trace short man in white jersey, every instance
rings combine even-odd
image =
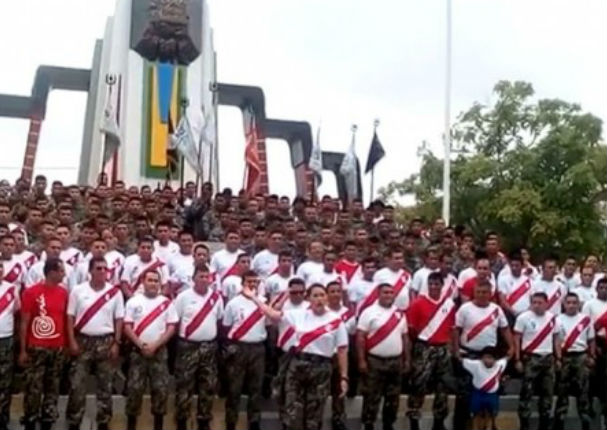
[[[238,419],[241,396],[244,382],[247,381],[248,393],[248,401],[247,412],[248,428],[252,430],[260,430],[262,385],[265,365],[265,341],[267,337],[266,318],[255,302],[241,292],[226,304],[223,321],[224,329],[228,343],[225,349],[223,358],[228,378],[228,390],[225,409],[225,421],[227,430],[234,430]],[[260,282],[258,275],[251,270],[242,275],[243,288],[252,291],[257,295]]]
[[[424,266],[417,270],[413,275],[411,285],[411,294],[413,299],[419,294],[427,293],[428,288],[427,281],[429,274],[440,271],[439,262],[440,262],[439,258],[440,254],[437,248],[433,247],[429,247],[424,250]]]
[[[531,288],[532,282],[530,278],[523,273],[523,260],[520,252],[516,251],[509,255],[509,262],[508,266],[510,269],[508,273],[498,278],[498,287],[499,303],[508,318],[512,326],[517,317],[523,312],[528,310],[530,306]]]
[[[264,280],[274,273],[275,273],[278,267],[279,254],[284,246],[284,241],[282,233],[279,231],[272,231],[269,235],[267,243],[267,248],[254,255],[251,265],[252,269]]]
[[[14,254],[15,248],[15,241],[12,235],[7,235],[0,238],[0,259],[2,263],[3,271],[3,280],[6,282],[15,286],[20,290],[22,287],[26,273],[26,268]]]
[[[217,287],[219,287],[224,278],[232,273],[235,268],[237,256],[244,252],[240,249],[241,239],[240,233],[236,230],[228,230],[225,234],[225,248],[214,253],[211,258],[210,265],[211,274],[216,283]]]
[[[556,279],[565,285],[570,292],[579,285],[580,281],[580,275],[577,271],[577,266],[578,266],[576,258],[573,256],[568,256],[563,264],[561,272],[556,275]],[[582,300],[581,296],[579,300]]]
[[[279,256],[277,270],[265,279],[265,292],[268,296],[269,304],[279,299],[281,295],[288,295],[288,288],[289,282],[293,277],[293,259],[290,251],[280,251]]]
[[[555,410],[554,430],[564,430],[564,420],[567,415],[569,406],[569,397],[571,393],[576,396],[577,408],[582,430],[589,430],[591,421],[590,408],[590,397],[589,384],[590,368],[594,367],[596,358],[595,331],[590,317],[580,312],[580,301],[577,295],[572,292],[566,295],[564,306],[565,312],[557,317],[556,322],[562,353],[562,365],[557,380],[556,393],[558,397]]]
[[[512,357],[514,353],[514,346],[507,319],[502,309],[492,301],[492,284],[488,281],[481,281],[475,286],[472,300],[462,305],[456,313],[452,352],[458,360],[461,356],[468,358],[478,359],[485,347],[497,347],[499,334],[508,346],[508,356]],[[467,371],[461,365],[456,367],[455,372],[458,383],[458,388],[455,406],[453,428],[465,428],[470,417],[469,404],[469,395],[471,388],[471,379]]]
[[[584,303],[588,302],[596,297],[596,290],[594,280],[594,270],[590,267],[586,267],[582,268],[580,275],[580,282],[573,288],[568,291],[575,293],[579,298],[582,308]]]
[[[0,379],[0,429],[8,429],[10,406],[12,395],[12,387],[14,364],[14,354],[15,342],[14,338],[15,328],[15,314],[20,310],[19,287],[2,279],[4,275],[3,269],[3,265],[0,265],[0,372],[2,376]]]
[[[402,248],[393,248],[386,252],[387,261],[386,266],[376,272],[373,279],[375,284],[389,283],[394,286],[395,302],[396,307],[403,311],[408,308],[410,301],[410,285],[411,275],[404,267],[404,254]],[[362,306],[366,307],[364,305],[367,300],[366,298]]]
[[[306,286],[310,286],[311,282],[312,276],[322,273],[324,270],[323,258],[324,252],[324,247],[321,241],[313,241],[308,245],[307,256],[307,260],[300,265],[297,269],[296,274],[297,277],[302,279],[306,282]]]
[[[375,284],[373,278],[377,270],[377,260],[372,257],[366,257],[361,263],[362,276],[353,279],[349,285],[347,291],[349,303],[355,309],[357,309],[361,303],[375,288]]]
[[[219,293],[211,288],[212,284],[208,267],[203,264],[195,266],[193,278],[194,282],[193,287],[180,293],[175,302],[175,306],[180,322],[178,331],[176,373],[176,389],[175,406],[177,425],[177,430],[187,430],[187,422],[190,415],[190,407],[194,388],[197,387],[197,418],[199,430],[210,430],[210,423],[212,419],[212,407],[217,379],[218,328],[223,316],[223,301]]]
[[[89,280],[74,287],[70,294],[68,305],[67,333],[70,353],[73,358],[70,371],[70,392],[66,414],[70,430],[79,429],[84,415],[87,390],[87,381],[91,367],[95,366],[97,405],[97,429],[106,430],[112,417],[112,382],[115,369],[113,363],[117,360],[122,339],[122,331],[124,315],[124,300],[120,290],[106,281],[108,266],[104,256],[95,256],[88,263],[90,273]]]
[[[65,264],[75,268],[79,262],[81,262],[83,258],[82,252],[76,248],[72,246],[73,241],[72,232],[70,226],[62,224],[57,227],[55,231],[56,236],[61,240],[62,244],[62,249],[60,257]]]
[[[169,377],[168,366],[168,355],[166,345],[175,333],[179,320],[174,306],[168,298],[160,294],[161,288],[161,278],[159,273],[155,271],[146,271],[143,276],[143,292],[132,297],[127,301],[124,323],[124,335],[133,343],[134,347],[129,357],[130,361],[127,389],[127,395],[125,411],[127,416],[127,430],[135,430],[137,426],[137,418],[141,412],[142,402],[146,387],[149,383],[151,395],[152,413],[154,417],[153,430],[164,430],[164,416],[167,411]]]
[[[137,253],[126,258],[120,281],[122,291],[127,299],[135,295],[143,292],[143,281],[146,273],[151,272],[158,272],[163,291],[168,292],[168,282],[169,278],[168,269],[166,263],[157,257],[153,257],[153,239],[149,236],[138,240],[138,248]]]
[[[179,251],[171,255],[171,256],[167,264],[170,278],[169,277],[170,290],[173,297],[177,296],[182,290],[183,286],[179,278],[179,274],[184,273],[192,274],[194,269],[194,260],[193,249],[194,241],[192,233],[185,230],[181,230],[178,237],[179,247]]]
[[[542,268],[542,275],[532,283],[532,294],[539,292],[542,292],[546,294],[548,302],[548,306],[547,310],[557,317],[562,311],[562,304],[567,293],[567,287],[556,279],[557,265],[557,261],[555,257],[547,257],[544,261]]]
[[[45,261],[38,261],[30,268],[25,277],[24,282],[25,287],[27,288],[41,282],[45,279],[44,270]],[[58,238],[54,237],[48,240],[45,248],[46,258],[60,258],[61,248],[61,242]],[[69,291],[72,286],[72,273],[73,269],[69,265],[65,264],[64,266],[65,276],[62,285]]]
[[[26,271],[30,269],[33,264],[38,260],[37,256],[32,252],[27,249],[27,245],[26,236],[24,231],[20,229],[15,229],[11,234],[15,240],[15,256],[23,266],[24,265]]]
[[[556,316],[548,310],[548,298],[545,292],[537,292],[531,296],[531,308],[518,316],[514,325],[515,357],[516,368],[523,376],[520,394],[518,411],[521,430],[529,430],[531,414],[531,401],[536,387],[538,392],[539,429],[546,429],[550,428],[550,416],[552,409],[555,379],[555,368],[560,369],[562,361],[561,348],[558,332],[556,328]]]
[[[156,224],[155,233],[156,240],[153,242],[154,248],[154,257],[158,258],[168,264],[174,254],[178,253],[180,248],[178,244],[174,242],[170,239],[171,229],[172,226],[170,222],[166,221],[160,221]]]
[[[389,283],[383,283],[377,286],[379,293],[378,301],[364,310],[358,320],[356,339],[358,362],[358,368],[364,379],[362,420],[365,430],[374,429],[381,401],[383,397],[383,428],[387,430],[392,429],[397,416],[401,386],[401,374],[410,366],[410,357],[407,320],[403,312],[397,308],[394,302],[395,298],[394,287]]]

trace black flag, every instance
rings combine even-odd
[[[375,166],[385,155],[385,151],[378,137],[375,131],[369,152],[366,166],[365,173],[369,173]]]

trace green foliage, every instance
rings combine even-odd
[[[491,106],[476,104],[460,115],[452,131],[453,143],[459,155],[452,161],[452,224],[463,224],[480,237],[488,230],[496,230],[502,235],[506,249],[525,245],[536,255],[545,255],[552,252],[582,256],[591,252],[605,255],[607,241],[605,212],[607,197],[607,146],[601,144],[602,120],[582,111],[580,106],[556,99],[534,101],[534,89],[530,83],[501,81],[494,87],[495,103]],[[423,157],[420,172],[398,183],[393,182],[379,192],[388,200],[408,194],[416,197],[417,205],[405,211],[406,217],[421,216],[428,220],[440,217],[443,160],[429,151]]]

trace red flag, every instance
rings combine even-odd
[[[245,167],[246,171],[245,188],[248,194],[251,195],[258,193],[260,188],[261,168],[259,156],[258,145],[259,140],[261,139],[260,132],[257,127],[255,115],[251,106],[244,111],[244,119],[246,143],[245,150]]]

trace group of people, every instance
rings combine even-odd
[[[155,430],[164,427],[171,373],[175,380],[175,419],[179,430],[188,429],[192,397],[197,394],[197,429],[210,429],[215,395],[225,396],[225,425],[228,430],[236,428],[241,396],[246,393],[248,429],[261,429],[261,399],[270,392],[278,406],[280,420],[286,429],[320,429],[326,400],[331,399],[333,429],[346,429],[345,396],[363,395],[362,420],[365,430],[375,428],[382,402],[381,421],[384,430],[394,429],[401,393],[408,393],[407,415],[411,429],[419,429],[424,396],[433,394],[433,430],[445,429],[449,394],[456,394],[452,428],[494,428],[504,377],[522,378],[519,406],[520,429],[530,429],[532,395],[539,394],[539,429],[563,429],[571,394],[576,397],[581,429],[589,429],[595,413],[591,402],[598,397],[607,426],[607,278],[596,256],[560,259],[547,255],[537,268],[525,248],[502,254],[498,234],[488,231],[481,241],[462,227],[452,228],[439,219],[427,228],[420,218],[399,226],[392,207],[376,201],[366,210],[358,199],[343,209],[339,201],[325,196],[318,202],[274,196],[233,195],[229,189],[214,195],[211,184],[204,184],[199,197],[194,183],[177,192],[170,188],[126,187],[121,183],[90,188],[53,183],[49,196],[45,177],[37,177],[33,185],[21,180],[14,186],[0,181],[0,374],[0,430],[8,426],[13,376],[19,368],[24,370],[24,429],[50,429],[58,418],[57,402],[62,380],[70,382],[66,417],[70,430],[81,428],[90,373],[96,377],[97,429],[107,429],[112,417],[112,396],[117,369],[125,372],[127,429],[136,429],[144,394],[149,386]]]

